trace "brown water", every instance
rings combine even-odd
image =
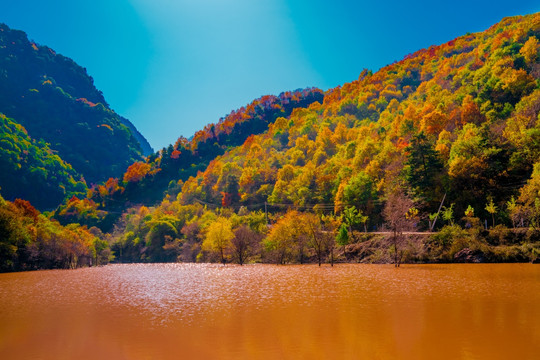
[[[48,271],[0,274],[0,359],[328,359],[540,359],[540,265],[520,264],[428,265],[395,267],[374,265],[339,265],[335,267],[254,265],[238,266],[171,264],[109,266],[67,271]]]

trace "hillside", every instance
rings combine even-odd
[[[79,267],[105,264],[111,259],[109,244],[99,236],[103,237],[99,230],[73,224],[64,227],[46,217],[37,210],[26,200],[17,199],[13,202],[7,201],[0,194],[0,272],[11,271],[24,271],[40,269],[52,269],[56,268],[71,269]]]
[[[0,175],[0,188],[2,193],[8,194],[13,198],[25,199],[39,208],[53,208],[63,201],[66,196],[83,195],[87,192],[86,184],[80,180],[80,175],[68,164],[63,161],[59,156],[54,154],[47,144],[42,141],[38,142],[30,137],[23,126],[0,114]]]
[[[310,88],[291,92],[283,92],[277,96],[267,95],[260,98],[220,119],[217,123],[208,125],[202,130],[197,132],[190,141],[182,136],[173,144],[147,157],[146,161],[133,163],[121,178],[111,178],[105,183],[94,187],[89,191],[87,199],[72,199],[57,210],[55,217],[64,224],[72,222],[81,222],[91,226],[99,226],[103,231],[108,231],[121,212],[136,204],[151,206],[159,203],[165,194],[175,197],[180,190],[184,181],[206,168],[212,159],[241,144],[249,137],[267,130],[269,125],[281,116],[289,116],[294,109],[323,101],[323,93],[320,89]]]
[[[540,160],[539,135],[537,119],[540,108],[540,69],[539,60],[540,14],[506,19],[484,32],[466,35],[442,45],[419,51],[374,73],[363,71],[358,80],[328,91],[323,104],[314,104],[308,108],[295,110],[289,119],[280,118],[263,134],[249,139],[241,146],[214,160],[204,172],[186,182],[178,199],[188,203],[194,198],[219,205],[226,188],[224,177],[234,175],[238,180],[238,200],[233,206],[265,202],[307,206],[311,204],[331,204],[338,211],[345,206],[356,205],[375,218],[375,204],[383,200],[386,189],[398,184],[406,186],[426,211],[435,211],[444,194],[448,193],[448,202],[456,203],[456,212],[462,212],[469,204],[482,211],[486,198],[491,197],[502,206],[530,177],[534,164]]]
[[[101,92],[94,87],[93,80],[84,69],[70,59],[56,53],[51,49],[29,41],[25,33],[0,24],[0,113],[23,126],[30,138],[34,139],[38,144],[42,141],[48,144],[49,148],[78,173],[88,185],[105,180],[109,177],[121,175],[130,164],[141,159],[144,153],[150,153],[151,149],[145,139],[136,130],[133,125],[110,109]],[[18,195],[2,191],[3,195],[11,200]]]
[[[308,244],[312,255],[323,247],[315,229],[327,228],[326,233],[339,231],[338,240],[345,244],[359,236],[352,236],[354,228],[370,230],[392,225],[391,216],[396,204],[405,204],[401,215],[404,223],[419,230],[428,230],[443,199],[442,211],[438,216],[437,228],[445,225],[441,234],[400,253],[408,256],[407,261],[448,261],[465,258],[518,261],[531,257],[539,250],[526,242],[538,239],[540,213],[538,192],[538,177],[540,165],[540,130],[538,120],[540,109],[540,13],[504,19],[484,32],[462,36],[445,44],[418,51],[376,72],[363,71],[357,80],[326,92],[324,102],[293,110],[290,116],[277,118],[264,133],[250,137],[242,144],[215,158],[206,169],[184,182],[176,198],[167,196],[156,209],[134,208],[126,213],[117,227],[115,250],[123,252],[130,261],[183,259],[189,261],[217,260],[215,255],[224,251],[215,244],[212,224],[218,221],[222,229],[239,229],[243,224],[267,239],[258,246],[259,259],[278,262],[303,261]],[[371,241],[354,245],[358,261],[390,261],[386,256],[393,250],[397,260],[398,245],[372,245]],[[318,220],[293,212],[283,218],[278,214],[288,209],[298,209],[328,215]],[[266,207],[276,225],[268,234],[260,210]],[[233,252],[237,245],[228,242],[227,249]],[[521,227],[522,231],[510,231],[507,227]],[[313,229],[305,235],[301,229]]]

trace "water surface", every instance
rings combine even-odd
[[[367,359],[538,359],[540,352],[540,265],[514,264],[405,265],[398,269],[385,265],[291,266],[256,265],[242,267],[204,264],[136,264],[69,270],[0,274],[0,359]]]

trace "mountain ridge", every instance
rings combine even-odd
[[[101,91],[95,88],[92,77],[87,74],[86,69],[48,47],[39,45],[29,40],[23,31],[11,29],[6,24],[0,24],[0,112],[7,117],[3,121],[15,122],[23,127],[24,136],[28,136],[26,143],[34,141],[33,147],[46,145],[45,152],[53,152],[58,156],[76,172],[74,181],[85,183],[85,187],[102,181],[111,176],[120,174],[133,162],[152,152],[150,145],[133,124],[110,109]],[[13,143],[2,148],[3,160],[6,164],[4,177],[0,183],[4,197],[9,200],[26,196],[30,193],[34,204],[41,209],[50,209],[57,206],[62,199],[56,195],[46,200],[46,192],[39,182],[28,180],[36,177],[28,173],[19,186],[11,186],[10,180],[17,176],[14,164],[10,162],[20,158],[9,152],[9,147],[18,145]],[[62,181],[57,177],[58,186],[67,198],[87,191],[79,188],[75,193],[72,185],[65,183],[67,177],[62,177]],[[4,139],[6,143],[14,139],[13,134],[5,134]],[[41,152],[33,151],[34,156]],[[47,161],[54,162],[49,156]]]
[[[86,69],[80,66],[70,59],[57,53],[48,47],[31,42],[23,31],[10,29],[6,24],[0,24],[0,101],[0,111],[19,122],[37,139],[43,139],[76,169],[83,174],[90,183],[102,180],[105,175],[99,174],[105,169],[94,169],[88,163],[96,153],[105,152],[111,158],[116,157],[123,165],[111,163],[108,167],[112,174],[119,173],[121,167],[127,167],[133,160],[140,159],[143,145],[148,153],[148,144],[139,133],[140,143],[131,132],[135,127],[126,119],[121,117],[110,109],[101,91],[95,88],[92,77],[87,74]],[[78,136],[89,140],[84,146],[71,138]],[[92,147],[92,142],[101,142],[101,148]]]

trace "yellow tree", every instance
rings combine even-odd
[[[523,46],[520,50],[520,54],[523,55],[527,63],[534,63],[538,57],[539,51],[540,51],[540,47],[539,42],[535,36],[530,36]]]
[[[485,210],[489,212],[487,213],[490,213],[492,217],[492,226],[495,227],[495,217],[494,217],[498,210],[498,208],[494,203],[493,198],[490,198],[488,203],[486,205]]]
[[[209,225],[207,229],[206,236],[202,244],[202,250],[217,253],[220,255],[221,261],[224,265],[226,261],[226,256],[227,250],[232,246],[231,241],[234,237],[234,233],[232,231],[232,227],[230,222],[227,218],[219,217],[213,222]]]
[[[284,264],[291,260],[295,247],[301,248],[298,246],[299,230],[299,213],[296,211],[289,211],[273,225],[267,237],[264,241],[264,246],[270,255],[277,264]]]

